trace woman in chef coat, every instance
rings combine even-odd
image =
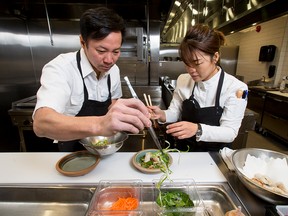
[[[220,56],[220,46],[224,44],[225,39],[223,33],[210,28],[206,25],[198,24],[189,29],[179,47],[179,54],[185,65],[187,73],[179,76],[177,80],[176,88],[174,91],[173,98],[167,110],[162,110],[156,106],[149,107],[153,113],[153,118],[157,118],[159,122],[168,123],[166,133],[175,137],[178,149],[187,150],[187,145],[191,151],[217,151],[224,147],[231,147],[231,144],[236,137],[242,121],[247,103],[247,85],[224,71],[218,63]]]
[[[151,124],[147,107],[138,100],[134,99],[119,99],[122,95],[119,67],[115,64],[119,57],[125,31],[124,20],[112,10],[104,7],[98,7],[100,8],[90,9],[83,13],[80,20],[80,39],[81,49],[75,52],[61,54],[45,65],[42,71],[41,82],[41,86],[37,93],[37,103],[33,115],[33,128],[36,135],[56,140],[60,151],[75,151],[84,148],[77,140],[86,137],[96,135],[109,136],[114,134],[119,131],[128,131],[132,133],[137,133],[145,127]]]

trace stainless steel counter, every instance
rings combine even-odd
[[[103,158],[95,170],[88,174],[83,176],[74,178],[63,176],[56,171],[55,166],[56,162],[66,154],[64,153],[2,153],[0,159],[3,170],[0,187],[0,195],[2,187],[12,186],[21,189],[21,185],[27,187],[35,187],[38,185],[46,185],[50,186],[65,185],[66,189],[69,185],[90,185],[101,180],[110,179],[120,180],[129,179],[141,179],[147,183],[155,179],[159,178],[161,174],[157,175],[148,175],[137,171],[131,166],[127,166],[134,153],[117,153],[110,157]],[[223,190],[228,193],[229,199],[224,197],[219,204],[223,207],[225,200],[234,203],[236,207],[240,205],[247,216],[262,216],[266,215],[266,211],[265,207],[271,205],[257,197],[248,191],[240,181],[234,172],[228,170],[225,164],[222,160],[218,152],[200,153],[182,153],[180,164],[174,162],[172,178],[193,178],[202,191],[203,187],[208,193],[200,193],[206,203],[211,205],[211,200],[216,200],[212,197],[216,194],[219,194],[219,186],[216,192],[214,185],[222,185]],[[174,157],[173,161],[177,161],[178,153],[170,153]],[[9,170],[7,168],[6,163],[10,164]],[[2,200],[5,199],[1,195]]]

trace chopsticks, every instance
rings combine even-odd
[[[161,152],[162,154],[163,152],[163,151],[162,147],[154,130],[152,126],[148,127],[147,128],[147,129],[156,145]],[[125,76],[124,79],[125,80],[128,87],[131,93],[134,98],[139,99],[130,82],[127,76]]]
[[[153,106],[150,95],[149,94],[147,99],[147,95],[144,93],[143,95],[147,106]],[[152,118],[152,121],[155,128],[159,128],[158,127],[156,120]]]
[[[144,94],[144,98],[147,106],[152,106],[152,103],[150,95],[148,95],[148,100],[146,95],[144,92],[143,96]]]

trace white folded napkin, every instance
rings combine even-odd
[[[235,169],[235,168],[232,162],[232,155],[235,150],[229,149],[231,148],[224,147],[224,148],[219,150],[219,152],[221,156],[229,170],[230,170],[234,171]]]

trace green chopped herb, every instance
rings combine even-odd
[[[108,141],[108,139],[102,139],[104,140],[99,140],[95,142],[92,141],[91,144],[94,146],[99,146],[97,147],[105,146],[109,144]]]

